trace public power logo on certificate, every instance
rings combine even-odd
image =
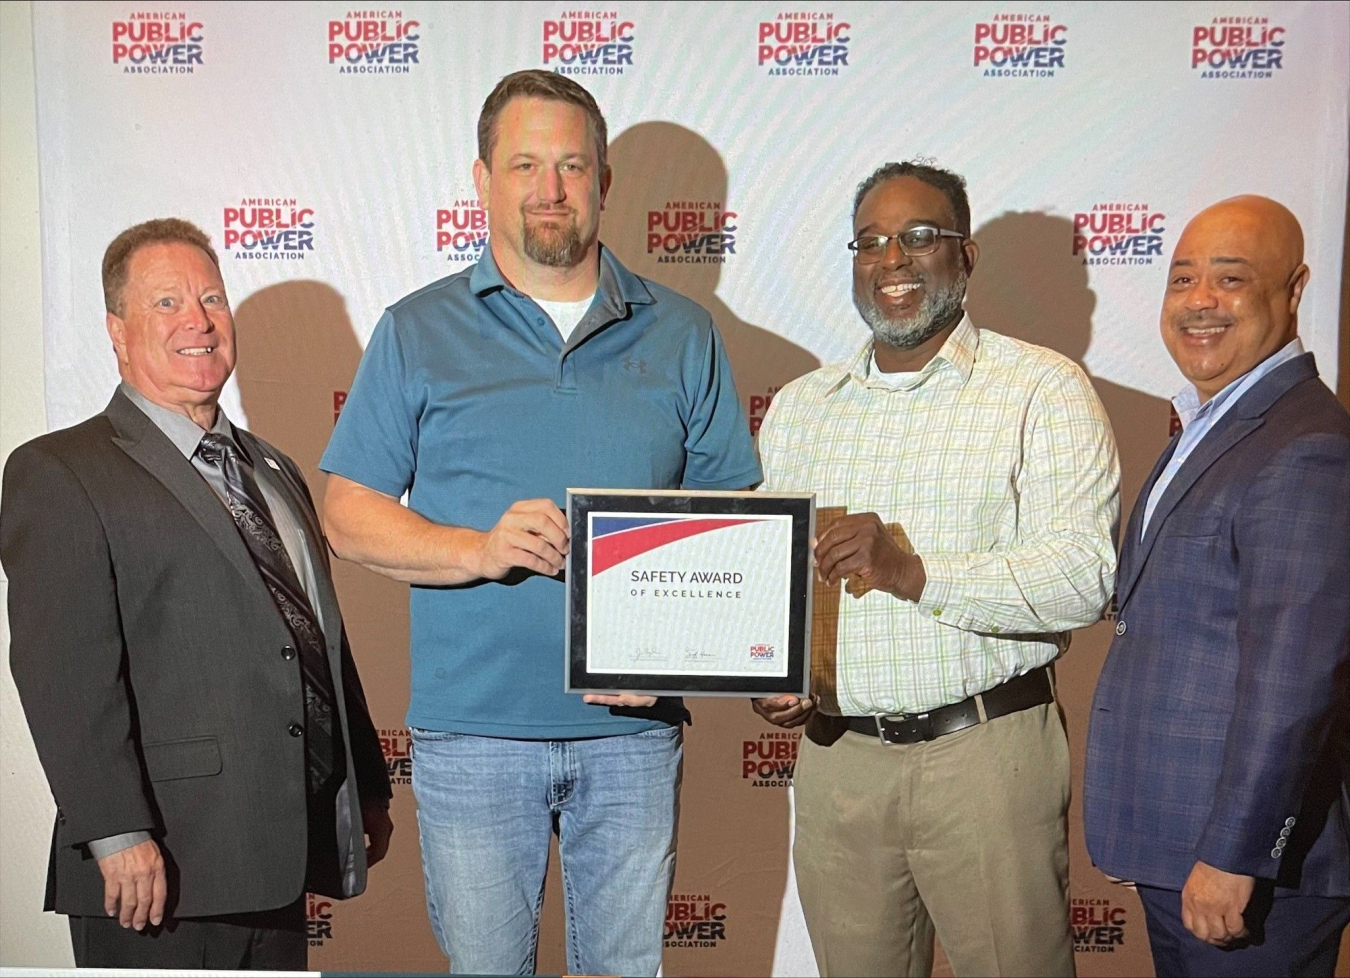
[[[793,522],[790,515],[718,516],[607,512],[588,514],[588,561],[587,672],[613,674],[787,677],[788,673],[787,637],[789,632]]]

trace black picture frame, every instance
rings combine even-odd
[[[813,582],[810,549],[815,519],[815,494],[653,490],[567,489],[567,516],[572,544],[567,558],[566,645],[565,690],[570,693],[608,693],[627,692],[664,696],[743,696],[808,695],[810,678],[809,656]],[[788,515],[792,520],[787,673],[785,677],[704,675],[696,673],[664,675],[589,672],[587,665],[587,628],[590,539],[590,515],[608,512],[683,516]]]

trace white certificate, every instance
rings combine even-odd
[[[805,543],[810,537],[813,496],[748,493],[676,493],[569,490],[569,509],[572,543],[568,572],[568,688],[572,691],[622,690],[745,695],[799,690],[803,682],[810,585]]]

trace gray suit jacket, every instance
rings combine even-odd
[[[295,901],[305,889],[307,838],[304,740],[288,730],[305,719],[298,657],[282,651],[294,642],[227,511],[209,487],[151,420],[119,392],[103,413],[71,428],[44,435],[16,449],[6,464],[0,510],[0,555],[10,581],[11,668],[38,752],[58,806],[45,907],[69,914],[103,915],[103,880],[84,843],[138,829],[150,830],[169,864],[169,915],[193,917],[272,909]],[[337,825],[343,885],[336,898],[360,894],[367,880],[359,799],[389,798],[389,778],[342,627],[328,629],[328,652],[347,738],[349,776],[338,795]],[[241,428],[236,431],[253,459],[273,458],[296,511],[303,515],[325,622],[341,622],[320,527],[302,475],[291,460]]]

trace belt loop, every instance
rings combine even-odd
[[[982,694],[975,694],[973,698],[975,703],[980,724],[988,722],[988,718]]]

